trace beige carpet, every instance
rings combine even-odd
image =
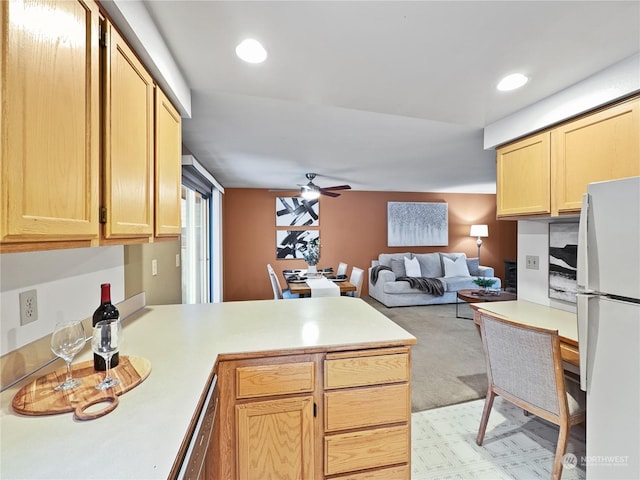
[[[486,367],[481,339],[475,325],[472,320],[455,318],[455,304],[388,308],[370,297],[364,296],[364,300],[392,320],[414,335],[419,342],[412,348],[412,411],[415,412],[458,403],[485,397],[487,388]],[[471,309],[463,304],[460,308],[460,315],[471,316]]]

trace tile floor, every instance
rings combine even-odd
[[[533,416],[525,416],[522,410],[497,396],[490,416],[483,446],[477,446],[475,442],[484,403],[484,399],[425,411],[412,414],[412,480],[470,479],[479,480],[522,479],[550,479],[558,431],[556,426]],[[586,454],[584,425],[572,426],[567,452],[579,457]],[[584,467],[570,467],[564,466],[562,480],[585,479]]]

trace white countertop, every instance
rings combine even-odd
[[[338,349],[343,346],[373,346],[415,343],[414,337],[362,300],[349,297],[276,300],[190,305],[148,306],[127,319],[124,324],[124,344],[120,353],[150,359],[152,372],[143,383],[121,396],[119,406],[106,416],[86,422],[74,421],[71,413],[48,416],[23,416],[14,413],[11,407],[13,396],[22,386],[49,371],[45,369],[1,394],[0,421],[0,478],[5,479],[146,479],[167,478],[210,374],[218,356],[270,351]],[[92,356],[88,344],[75,362],[87,360]],[[60,359],[50,370],[65,365]]]
[[[538,304],[520,300],[512,301],[475,303],[471,305],[477,308],[496,314],[514,321],[546,329],[557,330],[560,337],[578,343],[577,320],[577,315],[573,313]]]

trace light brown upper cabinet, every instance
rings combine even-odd
[[[497,149],[497,217],[522,214],[533,215],[550,215],[550,134],[546,132]]]
[[[592,182],[617,179],[640,175],[640,97],[632,100],[595,113],[560,126],[551,131],[552,156],[554,163],[553,177],[554,181],[553,190],[555,194],[552,198],[552,215],[580,212],[582,197],[587,189],[587,185]]]
[[[2,200],[0,230],[0,251],[4,252],[39,249],[35,242],[48,242],[69,247],[89,245],[99,237],[98,198],[99,166],[99,17],[97,4],[90,0],[59,1],[51,0],[29,1],[0,1],[1,48],[3,61],[0,79],[0,96],[2,101],[0,159]]]
[[[154,169],[154,88],[153,79],[117,31],[109,22],[105,22],[106,32],[106,45],[104,85],[104,143],[102,187],[103,203],[104,239],[114,239],[152,237],[154,232],[154,193],[153,189]]]
[[[180,235],[181,229],[181,117],[162,91],[156,86],[155,123],[155,235],[159,237]]]
[[[580,117],[543,132],[501,147],[497,149],[497,218],[523,218],[541,216],[575,215],[580,212],[582,197],[591,182],[604,181],[640,175],[640,96]]]

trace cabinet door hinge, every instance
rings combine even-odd
[[[316,417],[317,417],[317,405],[314,401],[313,408],[313,416]]]
[[[107,223],[107,211],[106,207],[100,207],[99,222],[103,224]]]

